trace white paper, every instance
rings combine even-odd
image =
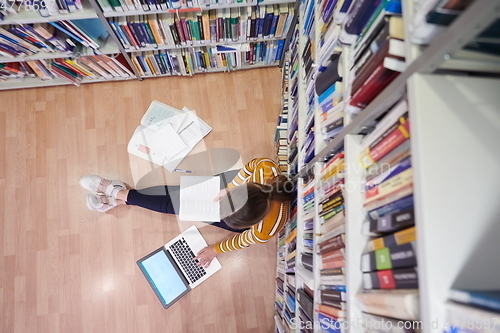
[[[166,157],[169,161],[173,159],[173,157],[186,148],[186,144],[182,140],[180,136],[176,132],[173,128],[170,123],[167,123],[154,133],[154,138],[158,147],[164,151]]]
[[[172,107],[154,100],[142,118],[141,123],[136,129],[130,140],[127,148],[128,152],[158,165],[162,166],[169,171],[172,172],[192,150],[212,129],[192,111],[185,107],[181,110]],[[162,129],[169,124],[173,130],[177,133],[181,141],[174,137],[169,129]]]
[[[175,116],[181,114],[181,111],[179,110],[157,101],[153,101],[150,105],[148,109],[141,120],[141,124],[144,126],[149,127],[156,130],[162,127],[164,123],[165,123],[167,119]]]
[[[220,213],[219,202],[214,200],[220,190],[220,177],[200,176],[180,176],[180,204],[179,219],[182,221],[199,221],[216,222],[220,221]]]
[[[202,140],[204,136],[201,130],[200,126],[199,119],[194,113],[190,112],[189,114],[188,112],[184,121],[181,125],[179,129],[178,133],[183,142],[187,146],[171,159],[167,161],[162,165],[171,172],[177,167],[184,157],[186,157],[193,148]]]

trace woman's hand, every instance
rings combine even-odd
[[[209,267],[212,260],[216,257],[218,253],[216,251],[214,246],[208,246],[201,250],[193,260],[197,261],[197,265],[200,267],[207,268]]]
[[[216,197],[215,197],[213,201],[215,202],[217,201],[221,201],[222,198],[227,195],[227,191],[228,191],[225,187],[223,190],[222,188]]]

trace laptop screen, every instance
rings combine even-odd
[[[164,248],[160,248],[137,262],[141,270],[152,287],[163,306],[166,308],[190,290],[186,280],[180,275],[182,274],[173,260]]]

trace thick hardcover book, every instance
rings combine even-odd
[[[394,149],[383,158],[373,165],[366,170],[366,184],[372,183],[372,181],[378,178],[383,174],[389,172],[387,171],[391,169],[398,165],[402,161],[407,158],[411,158],[410,140],[406,140],[406,141]]]
[[[342,234],[337,236],[330,239],[328,239],[322,242],[318,245],[319,249],[319,254],[323,255],[324,254],[341,248],[345,248],[345,242],[344,244],[345,238],[345,234]]]
[[[361,142],[360,147],[360,152],[363,153],[365,152],[367,147],[368,147],[382,135],[395,123],[399,120],[398,119],[408,112],[407,100],[403,99],[391,108],[383,118],[376,124],[375,129],[364,137]]]
[[[412,289],[399,289],[397,290],[386,290],[382,291],[378,290],[368,290],[355,296],[362,311],[377,315],[406,320],[420,320],[418,290]]]
[[[481,332],[497,332],[500,326],[500,317],[498,311],[487,310],[486,308],[477,307],[471,306],[467,304],[448,301],[445,305],[447,317],[447,321],[450,327],[454,326],[458,328],[463,327],[467,327],[468,323],[472,323],[478,327],[488,328],[496,327],[497,330],[481,330]],[[468,329],[467,332],[471,332]]]
[[[391,247],[387,247],[363,254],[361,258],[361,268],[362,272],[370,272],[374,271],[401,268],[412,267],[417,265],[415,242],[411,242]]]
[[[398,47],[393,45],[402,44],[403,49],[405,44],[401,41],[388,39],[377,51],[370,56],[362,66],[358,69],[354,78],[351,86],[352,92],[356,92],[364,83],[375,69],[382,63],[390,61],[397,64],[400,67],[392,67],[385,65],[383,65],[387,68],[394,70],[400,71],[404,70],[404,58],[397,56],[393,55],[393,53],[397,53],[394,49]],[[385,60],[386,56],[387,57],[393,60]]]
[[[392,58],[386,57],[384,60],[371,74],[359,89],[355,91],[350,100],[346,111],[356,113],[367,106],[372,100],[376,98],[378,94],[382,92],[386,86],[390,84],[399,74],[400,72],[387,68],[386,65],[394,61],[399,61]]]
[[[339,64],[340,54],[334,54],[331,59],[331,60],[326,69],[319,73],[316,79],[315,84],[315,88],[317,95],[321,95],[333,84],[338,81],[342,79],[338,72],[338,68]]]
[[[317,307],[317,311],[332,316],[336,318],[345,318],[346,316],[346,311],[333,307],[322,304],[319,304]]]
[[[367,251],[374,251],[382,249],[388,247],[392,247],[398,245],[409,243],[416,241],[416,227],[410,227],[410,228],[399,231],[398,232],[374,239],[368,242],[366,248]]]
[[[331,261],[344,260],[344,249],[337,249],[339,250],[334,250],[331,252],[326,253],[322,256],[321,257],[321,261],[322,263],[326,263]]]
[[[380,184],[369,189],[365,193],[366,204],[381,198],[395,191],[399,190],[408,185],[413,183],[413,169],[409,168],[390,178]]]
[[[320,283],[324,285],[345,285],[346,281],[345,280],[345,275],[320,275]]]
[[[340,267],[336,268],[322,269],[320,271],[320,275],[330,276],[331,275],[345,275],[345,267]]]
[[[496,311],[500,311],[500,290],[472,290],[452,289],[450,292],[450,299],[458,302],[481,307],[490,310]]]
[[[324,221],[321,226],[320,228],[320,232],[324,234],[325,234],[335,229],[339,226],[345,223],[345,212],[341,211],[328,220]]]
[[[385,171],[382,172],[378,175],[365,182],[365,191],[369,191],[374,188],[379,186],[383,183],[390,179],[411,168],[411,157],[407,156],[402,160],[394,165],[387,167]]]
[[[346,293],[343,291],[327,289],[324,289],[320,291],[320,296],[321,300],[327,299],[338,302],[344,302],[347,300]]]
[[[300,288],[298,289],[297,290],[297,300],[302,308],[309,318],[313,318],[314,309],[314,305],[313,300],[306,293],[304,289]]]
[[[411,289],[418,288],[418,275],[416,266],[409,268],[404,268],[383,270],[375,272],[363,273],[363,289]]]
[[[359,0],[354,3],[349,10],[346,21],[344,24],[342,32],[340,36],[341,41],[346,44],[352,44],[368,22],[370,18],[380,4],[382,0]]]
[[[377,218],[376,215],[371,215],[372,211],[375,211],[384,206],[392,203],[399,200],[413,195],[413,183],[412,183],[405,186],[398,190],[392,192],[384,196],[379,199],[364,204],[365,210],[369,211],[369,215],[373,218]],[[406,205],[405,208],[409,208]]]
[[[376,144],[373,148],[367,148],[364,153],[364,156],[362,156],[361,161],[362,165],[367,168],[374,164],[394,149],[405,141],[410,137],[409,126],[409,120],[406,119],[408,118],[404,116],[400,117],[398,123],[394,126],[398,126],[389,133],[385,134],[382,140]]]
[[[415,222],[414,211],[413,205],[412,207],[401,210],[396,211],[383,216],[373,220],[367,221],[363,224],[363,233],[369,235],[380,234],[384,234],[394,232],[402,229],[408,227],[413,226]]]

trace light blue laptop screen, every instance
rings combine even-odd
[[[141,268],[150,282],[164,305],[168,304],[188,289],[164,251],[160,251],[140,263]]]

